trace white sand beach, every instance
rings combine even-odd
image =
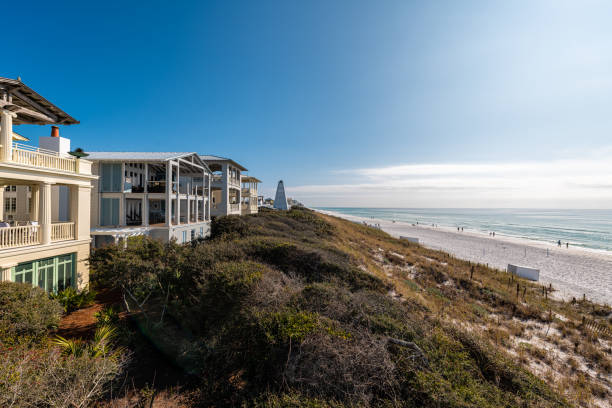
[[[601,303],[612,304],[612,253],[585,249],[560,247],[542,242],[497,235],[493,237],[481,232],[468,230],[461,232],[448,228],[419,225],[415,226],[408,223],[358,217],[329,211],[317,210],[322,213],[332,215],[356,222],[366,222],[370,224],[379,224],[381,229],[395,237],[404,236],[417,237],[422,245],[434,249],[444,251],[462,259],[485,264],[505,271],[508,263],[540,269],[540,283],[552,284],[557,297],[568,299],[572,297],[580,298],[585,294],[588,299]]]

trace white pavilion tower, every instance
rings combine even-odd
[[[279,180],[277,188],[274,203],[274,207],[275,209],[284,210],[288,210],[289,208],[286,197],[283,181]]]

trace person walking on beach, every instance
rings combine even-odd
[[[561,242],[562,241],[558,240],[558,246],[561,247]]]
[[[566,242],[566,248],[569,248],[569,242]]]

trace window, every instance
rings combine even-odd
[[[121,164],[111,163],[102,163],[100,166],[100,192],[121,192],[122,179]]]
[[[73,284],[72,273],[73,275],[73,255],[64,255],[57,258],[57,290],[61,291],[68,287],[71,287]]]
[[[15,212],[16,210],[16,197],[6,197],[4,201],[4,208],[5,212]]]
[[[32,284],[33,280],[34,270],[34,264],[30,262],[31,263],[21,264],[14,268],[14,279],[13,277],[14,282],[23,283],[28,283]]]
[[[187,231],[185,230],[183,231],[182,232],[182,243],[186,243],[187,241]]]
[[[203,237],[204,235],[204,228],[202,227],[200,227],[200,237]]]
[[[38,286],[49,292],[57,292],[63,290],[68,287],[74,287],[75,281],[75,258],[74,254],[67,254],[61,256],[53,257],[20,264],[12,268],[13,281],[21,283],[29,283],[33,286]]]
[[[100,215],[100,226],[114,226],[119,225],[119,198],[101,198]]]

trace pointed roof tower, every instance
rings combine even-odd
[[[284,188],[283,180],[279,180],[277,188],[274,203],[274,207],[275,209],[284,210],[288,210],[288,206]]]

